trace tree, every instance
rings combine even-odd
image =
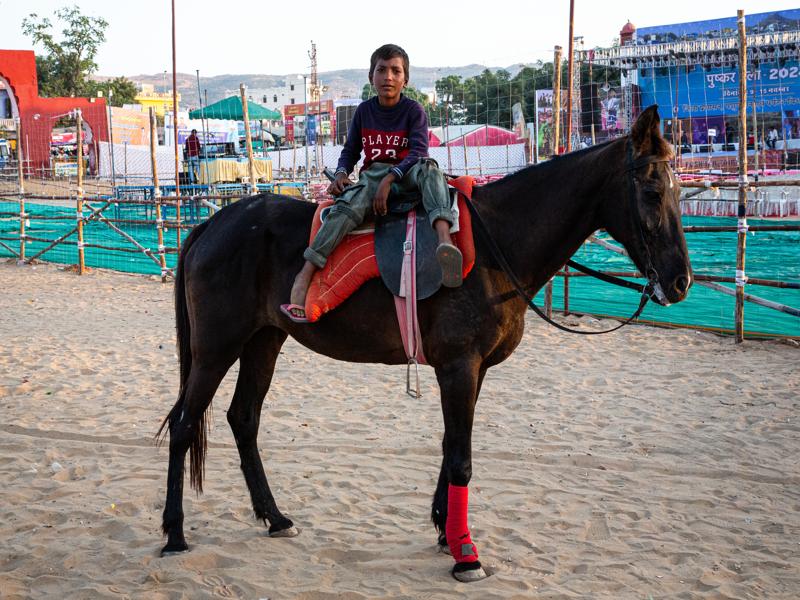
[[[513,128],[511,106],[521,102],[525,119],[531,122],[534,118],[537,90],[553,89],[553,62],[539,61],[533,65],[525,66],[512,78],[509,72],[501,69],[494,72],[487,69],[480,74],[462,81],[459,76],[451,75],[438,79],[435,83],[436,101],[429,111],[430,125],[491,124],[509,128]],[[592,76],[594,82],[614,86],[620,86],[620,71],[594,65]],[[588,64],[581,64],[581,83],[589,83]],[[562,63],[562,90],[567,88],[567,61]],[[566,97],[562,100],[566,107]]]
[[[137,91],[136,85],[131,81],[124,77],[118,77],[105,81],[92,81],[88,82],[91,89],[91,95],[97,95],[97,91],[101,91],[108,101],[108,104],[112,106],[121,106],[125,104],[131,104],[135,102],[135,98]],[[111,90],[114,94],[108,94]]]
[[[406,86],[402,93],[407,97],[420,103],[423,107],[427,108],[430,103],[428,96],[414,87],[412,86]],[[374,96],[377,95],[375,89],[371,84],[368,83],[363,86],[362,90],[361,99],[365,101]]]
[[[365,101],[372,97],[376,95],[374,87],[369,83],[363,85],[361,97],[362,101]]]
[[[62,31],[63,39],[57,42],[52,33],[53,25],[48,17],[41,18],[34,12],[24,19],[22,25],[23,34],[31,38],[34,45],[41,45],[46,53],[36,59],[41,94],[45,96],[74,96],[89,95],[92,91],[93,85],[89,78],[98,68],[95,60],[100,45],[106,40],[105,31],[109,23],[101,17],[88,17],[81,14],[77,6],[59,8],[54,14],[65,26]]]
[[[423,107],[427,107],[430,103],[428,96],[419,90],[412,86],[407,86],[403,92],[407,97],[420,103]]]

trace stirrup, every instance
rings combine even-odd
[[[420,390],[419,364],[415,358],[409,358],[407,365],[407,382],[406,393],[413,398],[418,399],[422,397]],[[416,377],[416,388],[412,390],[411,383],[411,369],[413,363]]]

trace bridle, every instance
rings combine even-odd
[[[567,327],[551,319],[533,302],[533,298],[526,293],[522,284],[514,272],[480,216],[471,200],[465,201],[479,233],[487,244],[495,260],[511,281],[516,291],[536,314],[548,323],[563,331],[584,335],[596,335],[610,333],[623,327],[638,318],[651,298],[660,293],[659,276],[653,264],[649,249],[646,243],[644,228],[641,219],[636,192],[635,171],[650,164],[668,162],[669,158],[654,156],[633,158],[633,145],[630,138],[626,141],[626,166],[624,172],[627,176],[629,203],[634,223],[634,232],[638,234],[638,240],[644,251],[646,265],[644,274],[648,281],[643,285],[600,272],[570,259],[566,262],[570,267],[608,283],[638,291],[641,295],[640,303],[634,314],[616,327],[601,331],[582,331]]]

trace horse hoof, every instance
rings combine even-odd
[[[162,557],[172,556],[188,552],[189,550],[188,545],[184,542],[180,543],[174,544],[169,543],[162,548],[160,555]]]
[[[458,582],[470,583],[482,580],[488,577],[488,576],[484,570],[479,563],[459,563],[452,569],[452,575]],[[473,565],[477,565],[473,568],[468,568]]]
[[[289,528],[283,529],[269,533],[269,536],[273,538],[290,538],[298,536],[299,532],[296,527],[290,526]]]
[[[437,544],[437,553],[438,553],[449,555],[453,556],[452,555],[449,545],[445,544]]]

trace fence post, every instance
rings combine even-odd
[[[555,46],[554,51],[554,73],[553,96],[553,150],[552,154],[556,155],[560,154],[560,138],[561,94],[561,68],[562,50],[561,46]]]
[[[113,90],[109,90],[109,100],[106,108],[107,114],[109,137],[109,155],[111,174],[112,195],[116,195],[115,163],[114,149],[113,126],[112,108],[110,104],[113,94]]]
[[[25,262],[26,245],[25,241],[26,237],[26,219],[25,204],[24,175],[21,129],[21,120],[18,116],[16,119],[16,142],[18,170],[19,206],[20,224],[19,228],[20,234],[20,240],[19,261]]]
[[[570,0],[569,29],[568,52],[568,73],[567,77],[568,81],[567,96],[566,133],[567,133],[566,142],[566,151],[571,153],[572,149],[573,122],[572,124],[573,112],[573,90],[574,60],[574,0]]]
[[[150,146],[152,177],[154,189],[153,193],[155,206],[159,261],[161,268],[161,277],[162,283],[166,283],[166,269],[164,237],[162,211],[161,208],[161,194],[157,166],[157,157],[156,153],[157,143],[157,134],[156,119],[154,107],[149,107],[150,133]]]
[[[83,145],[82,122],[82,111],[76,108],[77,133],[76,137],[77,147],[77,225],[78,242],[77,244],[78,252],[78,271],[79,275],[83,275],[85,271],[84,236],[83,201],[84,197],[83,183]]]
[[[549,319],[552,317],[552,305],[553,283],[552,277],[547,283],[545,287],[545,297],[544,301],[545,309],[545,313]]]
[[[242,82],[240,85],[240,90],[242,105],[248,162],[249,175],[250,181],[250,193],[253,194],[257,193],[254,162],[252,146],[252,140],[249,123],[249,116],[248,105],[246,97],[246,87]],[[306,169],[308,169],[308,165],[306,165]]]
[[[553,155],[560,155],[560,120],[561,98],[561,68],[562,50],[561,46],[554,46],[554,74],[553,97]],[[546,283],[545,294],[545,311],[549,318],[552,314],[553,278]]]
[[[744,287],[747,279],[745,273],[746,236],[747,230],[746,210],[748,177],[747,172],[747,122],[746,117],[747,101],[746,70],[747,64],[746,49],[745,19],[743,10],[737,10],[739,53],[739,108],[738,117],[739,137],[738,168],[739,174],[738,197],[738,224],[736,274],[735,333],[735,343],[742,343],[744,339]]]

